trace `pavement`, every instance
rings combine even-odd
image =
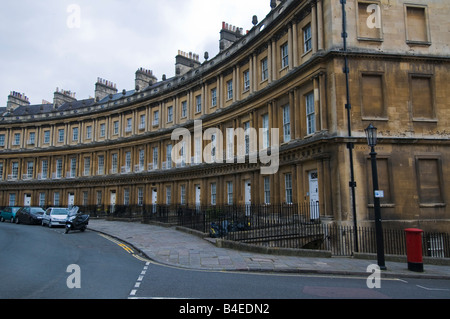
[[[108,235],[125,243],[140,253],[142,257],[162,265],[200,270],[219,271],[283,272],[290,273],[340,275],[350,275],[367,276],[373,272],[367,271],[367,267],[372,264],[377,264],[376,260],[359,259],[351,257],[332,257],[328,258],[288,256],[256,253],[234,249],[217,247],[211,238],[203,238],[180,230],[174,227],[166,227],[138,222],[114,221],[99,219],[90,219],[88,229]],[[381,271],[381,277],[398,277],[421,278],[450,279],[450,266],[424,264],[424,272],[414,272],[407,269],[407,263],[386,261],[386,270]]]

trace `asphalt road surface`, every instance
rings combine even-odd
[[[368,288],[366,278],[351,277],[260,273],[222,272],[184,269],[162,265],[139,256],[131,247],[110,237],[92,231],[64,233],[64,228],[53,228],[5,223],[0,223],[0,299],[154,299],[195,299],[198,305],[201,300],[219,299],[224,300],[265,300],[269,306],[274,299],[409,299],[450,299],[450,280],[413,279],[382,279],[380,288]],[[186,301],[177,301],[175,308],[171,307],[172,311],[181,310]],[[214,311],[224,311],[221,301]]]

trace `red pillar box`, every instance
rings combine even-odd
[[[422,235],[423,231],[421,229],[413,228],[405,229],[406,237],[407,260],[408,266],[408,270],[419,272],[423,272],[422,244]]]

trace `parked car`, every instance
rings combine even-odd
[[[43,215],[45,211],[40,207],[31,207],[27,206],[19,209],[16,213],[15,220],[16,224],[22,223],[25,224],[41,224],[42,218]]]
[[[14,207],[8,206],[10,207],[6,207],[0,210],[0,221],[3,222],[6,220],[9,220],[12,224],[15,220],[16,212],[21,208],[19,207]]]
[[[61,226],[65,226],[67,217],[69,211],[67,208],[59,207],[49,207],[45,212],[42,219],[42,226],[48,225],[48,227],[57,226],[55,225]]]

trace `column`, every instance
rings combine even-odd
[[[317,49],[317,13],[316,6],[315,2],[311,4],[311,26],[312,46],[312,51],[313,55],[316,51]]]
[[[318,35],[317,40],[318,46],[318,50],[322,50],[324,49],[323,36],[323,13],[322,0],[317,0],[317,33]]]

